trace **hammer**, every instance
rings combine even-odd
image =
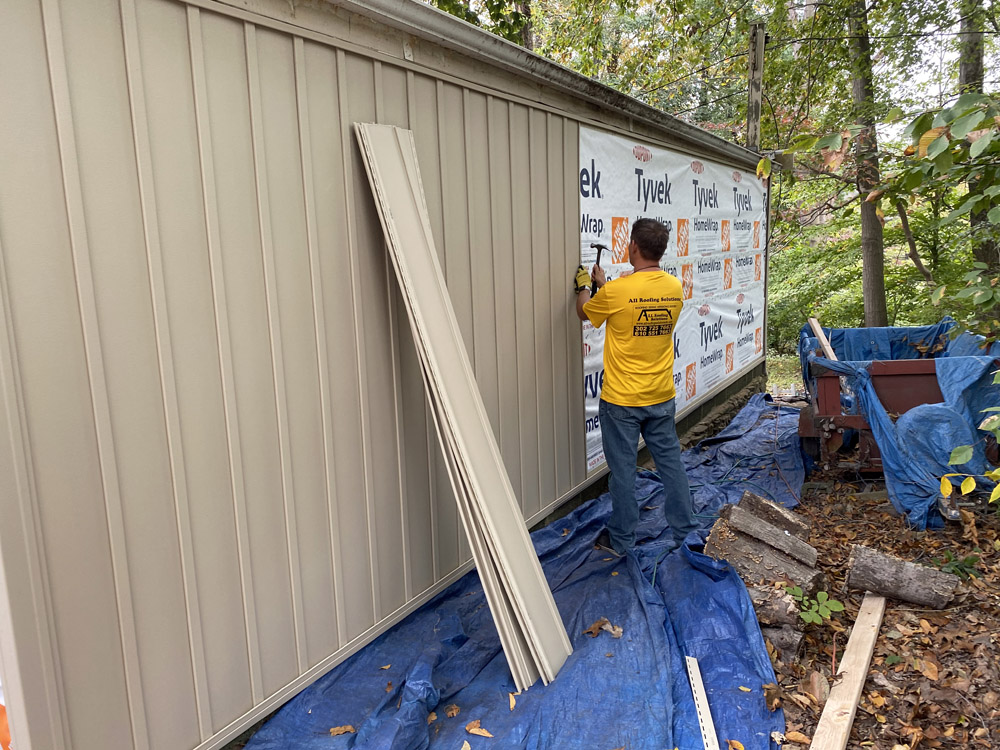
[[[597,256],[596,265],[599,265],[602,251],[608,250],[607,246],[599,243],[592,243],[591,246],[592,249],[597,249]],[[597,284],[595,280],[591,287],[591,297],[595,296],[598,290]]]

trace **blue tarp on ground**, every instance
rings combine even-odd
[[[531,536],[575,650],[555,681],[547,687],[538,682],[509,706],[507,694],[515,690],[477,574],[472,572],[291,700],[253,736],[246,750],[460,748],[467,739],[472,748],[568,749],[699,750],[703,747],[683,655],[698,658],[720,742],[735,738],[749,750],[776,748],[769,735],[784,728],[783,715],[766,709],[761,686],[775,679],[745,587],[733,570],[695,551],[723,504],[737,501],[746,488],[792,507],[804,478],[797,434],[798,411],[778,407],[759,394],[741,411],[725,431],[683,454],[702,528],[691,535],[686,546],[670,553],[662,512],[663,488],[654,472],[640,472],[636,493],[642,510],[636,552],[615,560],[591,546],[610,513],[610,497],[604,494]],[[582,632],[602,616],[624,630],[619,640],[604,632],[594,639]],[[465,725],[476,718],[495,738],[491,740],[467,734]],[[345,725],[357,727],[358,733],[331,737],[330,728]],[[453,719],[446,716],[444,708],[453,703],[462,709]],[[433,710],[438,719],[427,724]]]
[[[848,396],[846,408],[864,415],[878,446],[890,500],[911,525],[919,529],[942,526],[943,522],[936,510],[942,476],[949,472],[976,475],[981,486],[993,486],[981,475],[988,469],[983,442],[986,433],[976,432],[986,407],[1000,405],[1000,389],[993,384],[992,370],[996,369],[995,358],[1000,356],[1000,343],[983,349],[983,339],[965,332],[952,340],[948,338],[956,322],[946,317],[936,325],[910,328],[823,329],[840,361],[831,361],[819,355],[822,348],[807,324],[800,332],[799,353],[806,385],[810,366],[813,362],[844,376],[856,402]],[[894,422],[881,403],[873,387],[868,370],[872,360],[934,358],[937,380],[944,399],[942,403],[921,405],[907,411]],[[973,458],[965,464],[951,467],[947,462],[954,448],[963,445],[973,445]]]

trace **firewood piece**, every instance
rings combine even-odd
[[[944,608],[951,600],[960,581],[958,576],[902,560],[898,558],[861,545],[853,545],[849,561],[848,587],[857,590],[868,590],[881,595],[939,609]]]
[[[795,659],[803,641],[804,634],[797,631],[789,625],[783,625],[779,627],[761,627],[761,634],[766,639],[778,650],[781,661],[789,662]]]
[[[816,549],[801,539],[752,514],[740,506],[728,505],[721,509],[720,516],[728,520],[732,528],[762,541],[810,567],[815,567],[817,559],[817,553]]]
[[[823,579],[823,573],[802,563],[761,541],[733,529],[727,520],[720,518],[714,525],[705,546],[705,553],[715,559],[728,561],[746,582],[754,583],[789,580],[802,589],[805,594],[810,595],[819,589]]]
[[[810,533],[810,526],[807,520],[800,515],[780,505],[746,490],[737,504],[741,508],[800,539],[808,540]]]
[[[761,627],[761,634],[767,640],[779,651],[780,660],[787,663],[795,659],[803,641],[804,634],[797,631],[789,625],[783,625],[779,627]]]
[[[804,623],[798,613],[799,609],[797,602],[781,588],[769,587],[748,586],[747,590],[760,624],[765,626],[778,627],[786,625],[798,629],[803,629]]]

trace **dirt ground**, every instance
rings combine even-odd
[[[834,613],[829,621],[805,626],[805,638],[797,658],[770,653],[779,679],[778,695],[786,716],[786,748],[808,746],[864,594],[846,591],[847,564],[852,544],[862,544],[916,562],[960,574],[964,579],[948,609],[932,610],[888,599],[870,670],[847,747],[895,750],[923,748],[1000,747],[1000,517],[995,506],[980,505],[963,511],[963,523],[948,523],[944,529],[920,532],[909,529],[893,512],[878,484],[846,480],[841,475],[812,475],[805,486],[799,512],[812,522],[810,543],[817,548],[829,595],[845,604],[845,611]]]

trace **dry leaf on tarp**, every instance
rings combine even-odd
[[[344,725],[342,726],[334,727],[329,730],[331,736],[337,736],[347,734],[352,734],[357,732],[356,728],[351,725]]]
[[[738,686],[738,689],[743,692],[752,692],[751,688],[744,686],[740,685],[742,686]]]
[[[569,530],[570,529],[567,528],[563,529],[561,536],[564,537],[568,535],[569,534]]]
[[[609,619],[602,617],[596,621],[588,628],[583,631],[584,633],[589,635],[593,638],[598,636],[604,625],[610,625]]]
[[[798,744],[807,745],[811,744],[811,738],[810,738],[798,731],[791,731],[786,733],[785,738],[786,742],[790,742]]]
[[[476,719],[468,723],[465,728],[467,732],[474,735],[493,738],[493,736],[490,732],[480,726],[480,720]]]
[[[389,681],[386,686],[385,691],[386,693],[390,693],[392,690],[393,685],[391,681]]]
[[[458,715],[461,709],[455,704],[451,704],[445,707],[445,712],[447,717],[452,718]]]
[[[471,746],[469,742],[464,740],[461,750],[471,750]]]
[[[391,666],[391,664],[387,664],[387,665],[382,666],[378,669],[383,670],[388,670]]]
[[[436,712],[431,711],[427,718],[427,724],[429,725],[433,723],[437,719],[437,715]]]
[[[744,745],[740,742],[736,740],[727,739],[727,750],[745,750]]]
[[[509,693],[509,705],[510,711],[514,710],[516,703],[515,693]]]

